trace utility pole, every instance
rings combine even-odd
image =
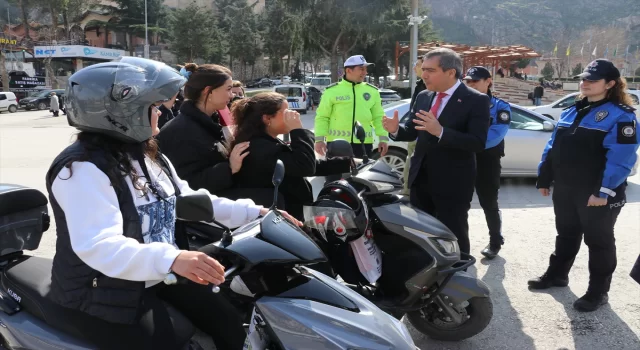
[[[147,7],[147,0],[144,1],[145,9],[145,37],[144,54],[144,58],[148,59],[149,57],[149,51],[148,32],[148,26]]]
[[[418,0],[411,0],[411,6],[412,14],[408,16],[409,22],[409,26],[412,26],[411,30],[410,45],[410,64],[415,64],[418,54],[418,49],[419,25],[428,17],[424,16],[418,16],[419,12],[419,5]],[[416,75],[413,71],[412,67],[410,67],[410,77],[409,77],[412,96],[415,90],[416,80]]]

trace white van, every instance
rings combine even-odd
[[[311,107],[310,99],[306,92],[306,88],[303,84],[299,83],[293,83],[287,84],[279,85],[273,88],[274,92],[284,95],[286,97],[289,104],[289,109],[297,111],[302,114],[306,114],[308,109]]]
[[[11,113],[15,113],[18,109],[18,102],[16,97],[14,93],[12,92],[0,92],[0,112],[4,111],[8,111]]]
[[[526,106],[524,107],[549,117],[555,120],[559,120],[560,116],[565,109],[574,105],[580,93],[578,91],[567,95],[547,105],[535,106]],[[640,90],[625,90],[631,97],[633,103],[631,107],[636,108],[635,114],[640,118]]]

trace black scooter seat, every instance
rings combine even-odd
[[[51,282],[52,260],[39,257],[25,256],[20,258],[15,262],[11,263],[10,267],[4,270],[2,278],[2,287],[10,296],[20,304],[22,309],[34,316],[51,325],[47,320],[47,315],[54,315],[61,312],[62,307],[56,304],[47,298],[50,288]]]
[[[48,201],[43,193],[35,189],[13,184],[0,184],[0,217],[15,213],[16,213],[48,205]]]

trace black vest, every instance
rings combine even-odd
[[[57,236],[56,253],[53,259],[52,278],[49,298],[56,303],[68,308],[79,310],[112,323],[132,324],[137,323],[142,296],[145,290],[145,282],[132,281],[108,277],[93,269],[83,262],[72,249],[69,233],[64,213],[52,193],[51,187],[56,177],[66,164],[82,158],[85,154],[85,147],[77,141],[62,152],[53,162],[46,176],[46,184],[55,219]],[[144,244],[141,228],[141,221],[134,203],[133,197],[124,178],[120,176],[118,186],[114,186],[123,219],[123,235]],[[93,152],[86,161],[90,162],[107,174],[107,162],[103,153]],[[182,249],[188,249],[188,243],[183,224],[176,222],[176,244]],[[171,179],[171,173],[162,156],[158,156],[158,161],[165,172]],[[177,196],[181,193],[172,179]]]

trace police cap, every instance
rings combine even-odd
[[[474,66],[476,67],[471,67],[467,72],[465,77],[462,79],[467,80],[484,80],[492,77],[491,73],[485,68],[481,66]]]
[[[620,72],[611,61],[604,59],[596,59],[587,66],[582,73],[573,78],[576,78],[593,81],[604,79],[608,81],[616,79],[620,77]]]

